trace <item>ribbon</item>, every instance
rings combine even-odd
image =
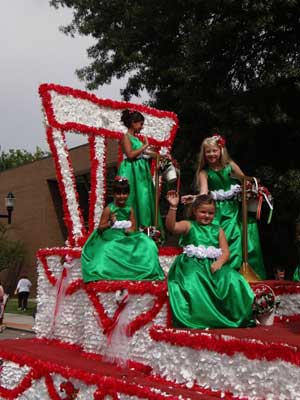
[[[123,310],[125,309],[129,296],[128,291],[120,302],[119,305],[119,306],[114,315],[111,323],[107,328],[103,330],[103,332],[108,338],[108,342],[110,345],[113,332],[118,323],[120,316]]]
[[[53,315],[52,318],[50,332],[50,337],[53,335],[55,328],[57,317],[59,315],[61,304],[65,295],[66,289],[68,282],[68,271],[71,266],[69,263],[70,262],[70,258],[69,257],[69,261],[64,263],[63,265],[63,269],[59,278],[56,284],[56,297]]]

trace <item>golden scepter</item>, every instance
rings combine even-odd
[[[252,177],[244,176],[242,183],[242,245],[243,261],[242,265],[240,269],[240,273],[244,276],[247,281],[250,282],[260,281],[261,279],[255,272],[249,264],[248,261],[248,221],[247,198],[247,180],[252,180]]]

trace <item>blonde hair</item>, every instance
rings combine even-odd
[[[221,136],[216,134],[216,135],[211,136],[204,139],[201,145],[200,150],[198,161],[198,167],[196,173],[196,185],[199,189],[199,183],[198,183],[200,171],[204,169],[207,164],[207,162],[205,156],[205,146],[210,145],[214,145],[219,147],[221,151],[220,163],[222,167],[224,167],[229,164],[230,160],[231,162],[231,157],[230,157],[225,145],[220,144],[220,138],[223,142],[224,140]]]

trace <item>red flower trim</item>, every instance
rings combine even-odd
[[[287,322],[300,321],[300,316],[299,314],[295,314],[295,315],[286,316],[286,315],[275,316],[274,321],[277,322]]]
[[[64,214],[64,220],[66,224],[68,231],[68,239],[71,245],[76,245],[74,238],[73,231],[74,228],[72,219],[68,205],[65,185],[63,183],[63,174],[62,176],[60,161],[57,153],[57,149],[54,143],[53,134],[53,129],[49,127],[47,130],[47,138],[48,142],[55,164],[56,173],[58,180],[59,189],[61,194],[63,206]],[[81,211],[79,207],[78,196],[76,189],[74,173],[71,163],[68,151],[65,144],[65,139],[64,141],[64,149],[67,155],[67,159],[68,163],[74,191],[76,198],[78,206],[78,214],[80,219],[82,236],[85,236],[86,232],[85,233],[84,223]]]
[[[39,379],[42,375],[41,373],[32,369],[31,369],[21,381],[19,385],[16,387],[12,389],[7,389],[0,385],[0,396],[6,399],[15,399],[32,386],[33,379],[34,380]],[[9,357],[8,359],[13,361],[15,362],[17,361],[13,360]],[[23,367],[26,364],[22,364]],[[5,357],[0,356],[4,359]]]
[[[51,374],[47,374],[46,376],[45,374],[45,381],[47,388],[49,396],[51,400],[61,400],[61,398],[58,394],[52,379],[50,375]]]
[[[151,309],[135,318],[128,326],[128,334],[129,336],[133,336],[135,332],[139,331],[138,330],[152,321],[160,311],[167,300],[167,298],[166,294],[163,294],[163,295],[156,299],[152,308]]]
[[[253,339],[246,340],[248,339],[241,340],[234,338],[224,337],[217,335],[209,335],[206,331],[204,336],[202,333],[191,331],[185,331],[157,326],[153,326],[150,330],[150,335],[153,340],[166,342],[171,345],[180,346],[184,346],[192,348],[196,350],[206,350],[223,354],[226,354],[231,357],[236,353],[241,353],[251,360],[257,359],[271,361],[278,359],[300,366],[300,350],[292,346],[290,346],[284,343],[268,343],[254,342]]]
[[[114,101],[109,99],[99,99],[93,94],[63,86],[52,84],[42,84],[39,88],[39,93],[42,99],[42,103],[45,110],[49,125],[58,129],[76,131],[86,134],[90,134],[101,135],[119,139],[124,134],[121,132],[115,132],[101,128],[96,128],[80,124],[69,122],[62,124],[57,121],[55,117],[51,99],[50,91],[54,91],[59,94],[74,97],[78,99],[87,100],[99,106],[111,108],[117,110],[128,108],[132,108],[143,113],[149,114],[158,118],[171,118],[174,122],[170,134],[169,139],[161,142],[149,137],[150,144],[155,144],[161,146],[171,146],[175,138],[176,132],[178,128],[178,117],[172,112],[158,110],[144,105],[140,105],[127,102]]]
[[[87,385],[98,385],[97,391],[105,394],[117,396],[117,393],[123,393],[127,395],[135,396],[141,398],[146,398],[150,400],[162,400],[167,398],[169,400],[178,400],[178,397],[162,393],[157,393],[157,389],[153,389],[133,383],[129,383],[121,379],[110,376],[98,376],[92,373],[83,371],[84,370],[59,365],[53,362],[41,361],[28,356],[7,352],[0,348],[0,357],[13,362],[22,366],[26,365],[32,368],[30,372],[25,376],[18,386],[12,389],[7,389],[0,385],[0,396],[7,399],[15,399],[32,386],[33,381],[45,377],[48,391],[51,398],[58,399],[56,390],[50,375],[54,373],[62,376],[68,379],[72,378],[77,379],[83,382]]]
[[[86,291],[88,296],[96,311],[100,319],[102,325],[103,333],[108,331],[108,330],[112,323],[112,321],[108,316],[100,300],[95,292],[91,291]]]
[[[88,237],[92,233],[95,228],[95,218],[96,194],[96,189],[98,181],[98,174],[97,174],[99,166],[99,161],[96,155],[96,143],[95,136],[90,136],[89,139],[90,147],[90,151],[91,169],[90,167],[91,175],[90,200],[89,215],[89,230]],[[103,203],[105,198],[106,190],[106,176],[107,168],[106,170],[107,148],[107,138],[103,138],[105,139],[104,145],[103,164],[103,188],[102,197]],[[98,217],[100,221],[100,216],[98,216]]]
[[[94,394],[93,398],[95,399],[93,400],[103,400],[106,398],[104,397],[108,395],[113,398],[111,399],[113,400],[119,400],[119,397],[117,393],[107,390],[105,393],[102,388],[98,388]]]
[[[263,281],[259,283],[250,283],[250,286],[253,288],[262,283],[267,285],[271,287],[275,294],[276,295],[283,295],[296,294],[300,294],[300,284],[290,281],[286,281],[283,283],[279,283],[279,281],[278,280],[274,280],[272,281]]]
[[[95,225],[94,221],[95,213],[96,197],[97,175],[96,177],[98,166],[99,168],[99,161],[96,156],[95,145],[95,139],[94,135],[89,137],[90,151],[90,160],[91,164],[90,171],[90,187],[89,210],[89,230],[88,235],[90,235],[94,229],[94,225]]]
[[[290,286],[272,287],[275,293],[275,295],[285,295],[300,294],[300,286],[298,285],[292,286],[292,285]]]
[[[115,282],[120,285],[116,286],[114,291],[111,286],[105,281],[101,282],[100,281],[95,283],[89,284],[86,285],[86,291],[89,298],[97,312],[102,325],[103,333],[106,334],[109,332],[111,327],[113,323],[113,319],[109,318],[99,298],[96,293],[99,292],[112,292],[124,288],[128,290],[129,294],[143,294],[147,293],[157,295],[157,293],[153,293],[149,290],[145,290],[145,286],[148,288],[153,288],[154,285],[144,285],[144,283],[153,283],[151,282],[139,282],[137,285],[135,282],[135,287],[132,287],[131,282],[125,281],[121,286],[122,281]],[[156,316],[162,308],[164,304],[167,300],[166,290],[160,290],[159,295],[155,300],[153,305],[151,309],[137,316],[134,320],[129,323],[128,328],[128,335],[131,336],[140,329],[144,326],[151,322]],[[94,286],[99,283],[103,284],[105,285],[101,285],[103,289],[99,291],[99,286]],[[142,293],[140,292],[141,288],[144,289]]]
[[[75,293],[76,292],[81,289],[85,289],[85,285],[82,279],[78,279],[70,283],[66,290],[66,295],[71,295]]]
[[[52,256],[58,256],[62,257],[68,255],[73,258],[79,258],[81,255],[81,249],[61,248],[48,248],[44,249],[41,249],[37,251],[36,256],[41,262],[48,280],[54,287],[58,279],[52,274],[52,273],[49,268],[47,262],[47,257]],[[69,286],[67,290],[68,294],[73,294],[75,291],[79,289],[81,284],[77,281],[75,281],[76,283],[72,282]],[[69,293],[69,289],[70,285],[72,288],[71,293]]]
[[[63,184],[63,178],[60,167],[59,160],[57,153],[57,149],[54,143],[53,136],[53,129],[49,127],[47,127],[47,133],[46,131],[48,144],[54,160],[59,189],[62,198],[62,202],[64,214],[64,221],[66,225],[68,232],[68,238],[70,242],[70,244],[74,245],[74,242],[72,234],[73,230],[73,225],[68,206],[66,199],[66,196],[65,187]]]
[[[85,286],[87,292],[103,292],[107,293],[110,292],[114,292],[121,289],[127,289],[129,294],[133,294],[135,295],[142,294],[146,294],[144,293],[155,295],[159,295],[163,292],[167,292],[167,286],[166,281],[99,281],[95,282],[86,283]]]
[[[182,253],[183,249],[180,247],[173,247],[169,246],[171,247],[163,247],[159,248],[159,256],[176,256]]]
[[[45,377],[48,392],[51,399],[58,399],[57,392],[50,374],[57,373],[68,379],[73,378],[81,380],[86,384],[97,384],[98,387],[94,394],[94,398],[98,399],[102,394],[116,397],[118,393],[123,393],[131,395],[139,394],[142,398],[145,397],[151,400],[178,399],[178,397],[156,393],[150,389],[145,387],[137,386],[141,391],[139,393],[135,392],[136,388],[119,379],[111,377],[98,377],[93,374],[88,374],[81,370],[71,368],[68,366],[62,367],[54,363],[38,361],[31,357],[22,356],[8,352],[4,352],[0,350],[0,356],[5,359],[16,363],[22,366],[26,365],[32,367],[32,369],[15,389],[6,389],[0,386],[0,395],[8,399],[14,399],[20,395],[32,385],[33,380]],[[149,381],[158,384],[166,385],[176,389],[186,389],[186,385],[176,383],[157,375],[153,376],[148,376]],[[76,352],[80,351],[80,346],[76,345],[70,345],[57,340],[37,339],[33,340],[44,342],[56,346],[72,350]],[[195,393],[217,396],[221,397],[221,392],[208,389],[195,384],[192,389]],[[128,367],[133,368],[148,375],[151,371],[151,367],[129,360]],[[80,352],[80,356],[101,361],[102,357],[96,354]],[[222,398],[230,400],[237,398],[228,392],[222,392]],[[118,370],[122,369],[114,364]],[[154,392],[158,397],[153,397]],[[75,386],[70,382],[73,387]]]
[[[94,360],[99,361],[103,361],[103,356],[99,354],[84,351],[82,345],[73,344],[65,342],[55,339],[40,338],[38,339],[33,339],[40,342],[55,346],[56,347],[60,347],[63,349],[71,350],[77,353],[81,353],[79,355],[85,358]],[[128,368],[136,370],[141,372],[146,375],[150,374],[152,370],[151,366],[132,360],[128,360],[127,364]],[[121,370],[123,369],[118,366],[114,363],[115,367]]]

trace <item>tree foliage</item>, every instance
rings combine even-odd
[[[7,238],[7,229],[8,229],[6,225],[1,223],[0,226],[0,271],[8,268],[12,268],[17,269],[22,263],[24,259],[25,255],[25,249],[23,243],[19,241],[12,241]]]
[[[49,153],[42,150],[37,146],[35,152],[31,153],[25,150],[16,149],[11,149],[7,152],[0,152],[0,172],[4,171],[8,169],[13,168],[20,166],[29,162],[35,161],[49,156]]]
[[[289,169],[299,173],[300,123],[299,105],[300,101],[300,2],[295,0],[145,0],[51,0],[50,4],[55,7],[65,6],[73,9],[73,19],[69,25],[62,28],[63,32],[70,35],[91,35],[96,43],[87,50],[91,64],[77,71],[80,78],[85,81],[89,90],[111,82],[112,77],[127,77],[127,83],[122,93],[125,100],[146,90],[150,96],[150,104],[156,107],[174,111],[179,115],[180,129],[175,142],[174,152],[182,167],[183,183],[193,181],[200,141],[216,126],[226,136],[231,154],[249,175],[266,167],[273,169],[271,185],[274,189],[279,176],[290,178]],[[280,191],[279,195],[282,199],[284,194]],[[288,204],[278,202],[284,207]],[[185,186],[184,191],[191,190]]]
[[[294,168],[293,156],[285,160],[279,156],[284,148],[291,147],[295,156],[295,147],[300,145],[298,104],[300,99],[299,65],[300,9],[299,1],[293,0],[185,0],[150,0],[141,1],[131,0],[95,1],[91,0],[53,0],[49,3],[56,7],[65,6],[74,9],[73,22],[61,29],[67,34],[91,35],[97,42],[87,50],[92,63],[78,71],[79,77],[85,80],[88,88],[93,89],[111,81],[112,77],[120,78],[130,74],[123,92],[124,99],[128,99],[146,89],[151,97],[151,102],[154,106],[174,110],[180,116],[181,128],[175,148],[181,159],[194,157],[202,137],[213,127],[218,126],[231,140],[231,149],[246,165],[253,162],[257,165],[276,161],[279,168]],[[245,152],[246,145],[251,151]]]

